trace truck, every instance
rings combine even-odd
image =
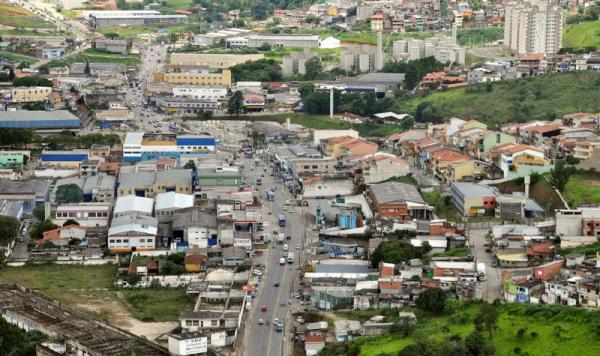
[[[288,259],[287,257],[287,261],[289,264],[293,264],[294,260],[294,252],[289,252]]]
[[[284,215],[283,214],[279,214],[278,217],[279,222],[279,226],[284,227],[286,224],[286,220]]]
[[[277,235],[277,243],[279,244],[283,244],[284,240],[285,236],[284,238],[284,233],[281,233]]]
[[[274,192],[273,192],[269,190],[267,190],[266,193],[266,197],[267,201],[273,201],[274,199]]]

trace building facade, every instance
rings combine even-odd
[[[535,53],[554,54],[558,52],[562,44],[563,15],[563,11],[560,7],[553,5],[546,1],[534,0],[522,0],[509,3],[505,9],[504,45],[520,54]]]

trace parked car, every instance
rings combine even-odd
[[[263,312],[266,312],[268,309],[266,305],[261,306],[261,309],[259,309]]]

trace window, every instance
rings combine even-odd
[[[211,326],[218,326],[218,321],[216,320],[211,320]]]
[[[121,239],[117,239],[116,242],[117,243],[121,243]]]
[[[192,320],[186,320],[186,326],[192,326]]]
[[[145,243],[145,239],[140,239],[139,242],[141,243]]]

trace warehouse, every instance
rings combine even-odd
[[[319,48],[320,44],[320,39],[318,35],[250,35],[248,38],[248,47],[259,48],[265,43],[275,47]]]
[[[183,24],[187,22],[187,15],[162,15],[157,11],[93,11],[88,14],[90,24],[94,28],[98,28],[120,26],[141,26],[166,25]]]
[[[20,110],[18,111],[10,111],[0,112],[0,128],[15,129],[34,129],[40,133],[46,133],[59,132],[65,130],[78,132],[82,126],[81,120],[66,110],[50,111],[34,111]]]

